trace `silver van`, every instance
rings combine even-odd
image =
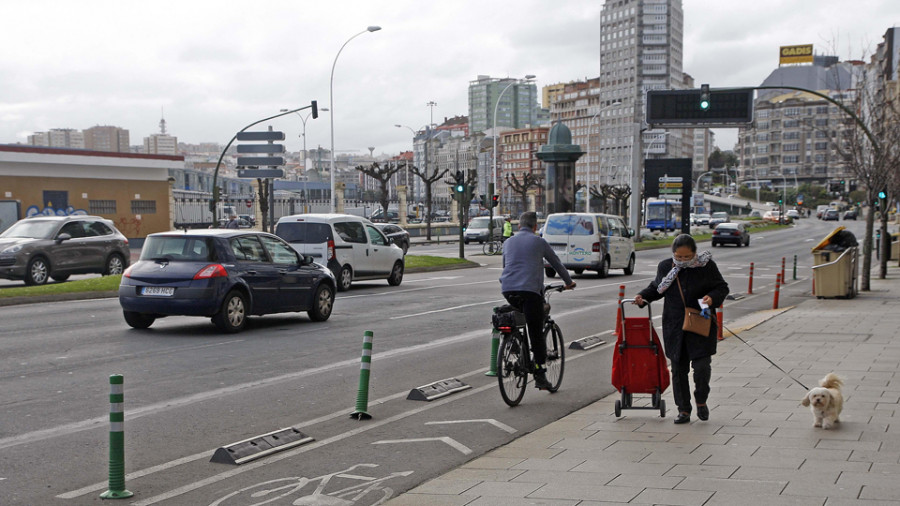
[[[327,266],[336,277],[338,291],[348,290],[353,281],[372,279],[386,279],[391,286],[398,286],[402,282],[405,264],[403,250],[386,237],[374,224],[365,218],[346,214],[302,214],[283,217],[276,222],[275,234],[287,242],[299,253],[313,257],[317,263]]]
[[[481,244],[488,240],[488,225],[491,220],[489,216],[481,216],[472,219],[466,229],[464,235],[464,243],[467,244],[471,241],[476,241]],[[493,219],[492,235],[493,239],[500,239],[502,236],[503,228],[506,218],[503,216],[494,216]]]
[[[633,241],[634,231],[626,227],[622,217],[596,213],[555,213],[548,216],[543,231],[543,237],[551,246],[566,268],[580,274],[587,270],[596,271],[601,278],[607,277],[610,269],[623,269],[626,276],[634,273],[635,253]],[[546,273],[549,278],[555,276],[555,272],[549,264],[545,264]]]

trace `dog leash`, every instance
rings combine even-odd
[[[798,384],[806,390],[809,391],[809,388],[788,373],[778,365],[770,359],[760,352],[753,346],[743,339],[735,332],[727,328],[723,323],[723,328],[726,330],[748,347],[754,351],[780,371],[786,376]]]

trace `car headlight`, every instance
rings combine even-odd
[[[1,251],[0,250],[0,254],[13,254],[19,252],[24,247],[20,244],[16,244],[16,245],[11,246]]]

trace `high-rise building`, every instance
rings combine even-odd
[[[483,132],[494,127],[494,111],[497,110],[496,127],[521,128],[538,125],[540,113],[537,97],[537,88],[534,83],[524,82],[511,78],[493,78],[489,76],[479,75],[477,80],[469,82],[468,98],[469,108],[469,134]]]
[[[85,142],[83,133],[74,129],[68,129],[59,128],[52,129],[47,132],[37,132],[28,136],[28,144],[35,146],[41,146],[61,148],[80,149],[85,149]]]
[[[178,144],[177,137],[168,135],[167,132],[165,119],[162,117],[159,123],[160,133],[149,136],[144,138],[144,154],[176,155],[178,152]]]
[[[129,130],[114,126],[102,126],[98,125],[93,127],[83,130],[85,148],[89,150],[113,152],[130,152],[129,135]]]

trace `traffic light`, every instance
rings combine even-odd
[[[699,104],[700,109],[704,111],[708,110],[710,106],[710,93],[708,84],[701,85],[701,90]]]
[[[463,194],[465,191],[465,185],[464,176],[461,170],[456,170],[455,176],[454,193],[459,194]]]
[[[490,208],[488,201],[487,203],[486,195],[484,194],[480,194],[479,197],[482,207],[488,208],[489,206]]]
[[[884,191],[880,191],[878,194],[878,198],[881,199],[886,199],[886,192]]]
[[[499,194],[495,194],[491,196],[491,207],[494,208],[498,206],[499,204],[500,196]]]
[[[855,181],[850,181],[849,186],[849,191],[851,191],[852,192],[857,190],[858,186],[857,182]]]

